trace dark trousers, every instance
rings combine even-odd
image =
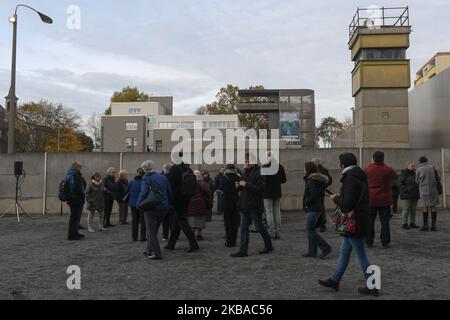
[[[111,223],[111,217],[114,201],[113,199],[107,199],[106,197],[105,202],[105,209],[104,220],[104,224],[106,225]]]
[[[232,247],[236,246],[237,239],[240,222],[240,217],[238,209],[236,203],[236,206],[231,208],[229,207],[224,207],[224,218],[226,237],[226,245]]]
[[[133,207],[131,207],[132,219],[132,240],[134,241],[138,241],[139,233],[139,228],[140,230],[140,240],[145,242],[146,238],[146,224],[144,216],[144,213],[138,209]]]
[[[393,198],[393,205],[392,210],[394,214],[397,214],[398,213],[398,209],[399,195],[394,195]]]
[[[174,211],[171,207],[171,209],[169,209],[162,222],[163,235],[163,239],[169,239],[170,236],[172,232],[174,216]]]
[[[272,240],[268,231],[264,226],[262,222],[262,218],[263,212],[255,212],[249,213],[241,212],[241,241],[240,252],[244,254],[248,254],[249,238],[249,228],[252,222],[257,232],[261,234],[266,248],[273,249]]]
[[[121,202],[123,203],[119,203],[119,219],[120,223],[125,224],[127,223],[128,217],[129,206],[127,202]]]
[[[147,232],[147,240],[148,242],[147,247],[148,253],[160,258],[162,257],[162,255],[158,238],[158,231],[163,219],[167,212],[167,210],[156,210],[150,211],[144,213]]]
[[[81,205],[70,205],[70,214],[68,232],[68,239],[72,239],[78,236],[78,229],[81,218],[81,215],[83,210],[83,206]]]
[[[381,224],[381,233],[380,237],[381,239],[382,245],[389,245],[391,241],[390,225],[390,221],[392,216],[390,207],[370,207],[370,214],[371,222],[369,234],[367,238],[367,242],[369,245],[373,245],[375,237],[375,225],[377,216],[378,214]]]
[[[317,257],[318,255],[318,248],[320,248],[324,253],[328,253],[332,251],[331,246],[319,235],[316,230],[317,225],[322,213],[318,212],[309,212],[307,215],[307,225],[308,241],[309,255]]]
[[[318,220],[316,228],[317,227],[322,228],[322,227],[326,227],[328,220],[327,222],[327,217],[326,210],[324,210],[321,214]]]
[[[171,248],[175,248],[176,243],[178,240],[182,230],[189,242],[191,248],[198,248],[198,244],[194,235],[193,231],[188,222],[186,211],[185,209],[175,209],[175,212],[173,222],[172,233],[169,240],[168,247]]]

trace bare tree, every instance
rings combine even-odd
[[[101,115],[96,113],[93,113],[85,122],[86,134],[90,137],[91,137],[94,142],[94,148],[96,149],[100,149],[101,147],[101,131],[102,127],[101,122]]]

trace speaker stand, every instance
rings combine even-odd
[[[15,208],[15,212],[14,213],[17,217],[18,224],[19,223],[21,223],[21,219],[20,218],[22,214],[28,216],[27,212],[25,211],[21,205],[18,200],[19,186],[19,184],[20,176],[16,176],[16,186],[15,201],[5,212],[4,211],[0,217],[1,218],[8,214],[11,209]]]

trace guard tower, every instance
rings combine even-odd
[[[349,47],[355,66],[352,72],[352,93],[355,98],[355,131],[357,147],[376,148],[398,148],[409,147],[409,129],[408,90],[411,85],[410,62],[406,57],[406,52],[410,45],[409,39],[411,31],[408,7],[396,8],[373,7],[366,9],[358,9],[349,27]]]

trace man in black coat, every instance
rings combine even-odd
[[[85,202],[85,197],[86,183],[81,173],[81,164],[76,160],[69,169],[66,176],[65,180],[65,184],[67,184],[67,203],[70,208],[70,213],[68,237],[68,241],[80,240],[85,237],[78,231],[80,224],[81,218]]]
[[[200,250],[192,229],[188,223],[187,214],[188,205],[191,197],[185,195],[183,191],[183,183],[184,175],[187,173],[193,174],[192,170],[188,165],[182,162],[178,165],[173,165],[169,174],[169,182],[173,192],[174,203],[173,203],[175,212],[173,220],[172,232],[166,249],[170,250],[174,250],[180,234],[181,230],[183,231],[190,243],[190,248],[186,251],[190,253]],[[182,158],[184,154],[180,153],[180,158]]]
[[[321,160],[317,158],[318,159],[313,159],[313,163],[317,166],[318,172],[328,177],[328,183],[326,187],[326,188],[330,188],[333,183],[333,179],[328,169],[324,167],[321,163]],[[325,207],[324,205],[324,209],[320,218],[319,217],[318,227],[320,228],[320,232],[326,232],[327,226],[326,228],[327,222],[327,216]]]
[[[246,166],[243,180],[239,182],[240,196],[239,209],[241,213],[241,244],[239,252],[231,256],[234,257],[248,257],[249,233],[250,233],[249,228],[252,223],[254,224],[256,231],[260,233],[264,241],[265,247],[259,254],[270,254],[274,249],[272,244],[272,240],[268,231],[263,225],[262,220],[262,216],[264,212],[264,205],[263,196],[265,185],[265,180],[261,174],[261,169],[259,165],[254,164],[255,162],[251,159],[249,153],[246,156]]]
[[[272,175],[264,176],[265,181],[264,196],[264,203],[266,219],[268,225],[269,231],[273,239],[277,240],[281,239],[280,236],[282,220],[281,213],[282,183],[283,184],[287,183],[287,179],[284,167],[279,163],[279,168],[276,174]],[[270,163],[264,166],[264,168],[269,168],[273,165],[271,161]]]
[[[104,185],[105,189],[104,194],[105,205],[104,224],[104,228],[116,227],[111,223],[111,218],[114,202],[116,198],[116,169],[111,167],[107,171],[107,176],[103,180]]]

